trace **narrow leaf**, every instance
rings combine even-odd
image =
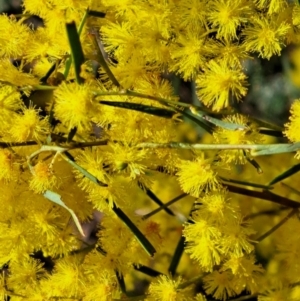
[[[237,184],[247,186],[258,188],[263,188],[261,189],[270,190],[274,188],[269,184],[269,185],[265,185],[254,183],[243,181],[233,179],[229,179],[221,177],[219,178],[223,181]]]
[[[273,185],[293,175],[299,171],[300,171],[300,164],[299,164],[292,166],[292,167],[276,177],[269,183],[269,185]]]
[[[116,273],[116,275],[119,285],[121,289],[122,293],[126,295],[127,294],[126,291],[126,287],[123,274],[118,272],[119,271],[114,272]]]
[[[251,120],[259,125],[264,128],[271,129],[282,132],[283,130],[283,128],[282,127],[272,123],[249,116],[250,120]]]
[[[15,147],[22,146],[35,145],[39,144],[35,141],[26,141],[24,142],[0,142],[0,148],[4,148]]]
[[[71,50],[72,58],[73,63],[74,65],[76,80],[78,84],[82,84],[84,81],[84,79],[80,77],[81,67],[81,66],[84,62],[84,56],[80,40],[79,34],[77,31],[76,25],[74,21],[70,23],[67,23],[66,26],[67,34]]]
[[[263,173],[263,171],[260,166],[256,160],[248,156],[248,155],[244,149],[243,151],[244,155],[247,161],[256,169],[259,174]]]
[[[168,270],[170,274],[174,276],[176,272],[176,270],[179,264],[181,258],[184,251],[185,237],[182,236],[179,241],[177,245]]]
[[[300,148],[300,142],[296,142],[298,143],[288,144],[287,143],[279,144],[267,145],[259,150],[252,150],[251,153],[252,156],[256,156],[269,155],[281,153],[286,153],[298,151]]]
[[[75,128],[72,128],[68,134],[67,141],[68,143],[72,141],[72,140],[76,134],[77,130],[77,127],[73,127]]]
[[[86,170],[76,163],[74,158],[67,152],[63,152],[65,153],[60,155],[70,164],[76,169],[80,171],[83,175],[89,179],[94,183],[104,187],[107,187],[108,185],[99,181],[96,177],[91,174]]]
[[[215,125],[216,126],[221,127],[228,130],[245,130],[247,129],[245,126],[238,124],[227,122],[212,117],[199,110],[197,110],[193,107],[191,105],[190,110],[196,117],[196,118],[200,118],[205,120]]]
[[[271,129],[258,129],[259,133],[265,135],[276,137],[284,137],[283,133],[282,132],[282,131],[275,130]]]
[[[60,195],[52,191],[48,190],[47,189],[43,195],[44,197],[53,202],[64,208],[70,213],[77,228],[80,233],[84,238],[85,236],[85,235],[82,228],[80,223],[76,215],[73,210],[68,207],[62,200]]]
[[[273,202],[278,204],[284,206],[292,208],[298,208],[300,207],[300,203],[296,201],[286,198],[271,192],[268,190],[260,191],[250,190],[240,187],[230,185],[226,184],[226,186],[229,192],[235,193],[243,195],[247,195],[247,196],[261,199]]]
[[[84,12],[86,13],[84,14],[82,19],[79,25],[78,30],[78,35],[80,36],[83,30],[83,28],[87,20],[88,15],[89,17],[90,11],[88,9]]]
[[[168,270],[171,275],[174,276],[176,272],[176,270],[179,264],[181,258],[184,251],[185,241],[185,237],[182,235],[177,245],[173,256]],[[197,203],[193,203],[193,204],[190,210],[188,218],[187,223],[192,224],[194,224],[194,222],[191,217],[193,213],[196,209],[195,207]]]
[[[207,124],[205,120],[204,121],[204,122],[200,120],[193,115],[185,111],[182,111],[178,110],[178,113],[182,114],[184,116],[188,119],[192,121],[198,125],[199,126],[206,131],[211,134],[213,133],[213,128],[209,125]]]
[[[102,50],[100,38],[98,33],[95,29],[91,28],[89,36],[93,44],[97,54],[97,59],[99,63],[106,73],[109,78],[116,87],[120,87],[120,83],[118,81],[115,77],[108,65],[107,61],[106,61],[102,52]]]
[[[105,18],[106,14],[106,13],[101,12],[93,10],[89,10],[88,15],[91,16],[101,18]]]
[[[107,254],[107,252],[100,246],[102,245],[97,245],[97,247],[95,249],[104,256],[108,255]]]
[[[104,104],[110,106],[133,110],[137,111],[156,116],[167,118],[172,118],[176,112],[167,109],[154,107],[152,106],[141,104],[128,102],[124,102],[110,101],[102,100],[98,103]]]
[[[46,84],[48,79],[55,70],[57,66],[57,62],[55,62],[50,68],[46,74],[46,75],[41,78],[40,81],[42,84]],[[60,64],[60,61],[59,62]]]
[[[49,119],[48,119],[50,126],[51,124],[52,131],[53,131],[55,127],[60,121],[59,122],[56,118],[55,120],[54,113],[54,101],[52,101],[50,108],[49,115]]]
[[[84,26],[86,22],[89,12],[87,9],[79,25],[78,31],[78,35],[80,36],[82,32]],[[67,78],[69,73],[70,68],[72,64],[72,56],[68,58],[65,65],[65,69],[64,74],[65,78]]]
[[[138,264],[140,265],[133,265],[134,269],[143,273],[147,275],[152,277],[156,277],[164,274],[162,274],[162,273],[155,270],[149,267],[142,265]]]
[[[126,225],[131,231],[144,249],[150,256],[154,255],[156,251],[155,249],[149,241],[142,233],[127,216],[123,211],[114,204],[113,203],[113,208],[112,208],[115,213]],[[73,157],[67,152],[64,152],[66,153],[60,155],[64,158],[64,159],[74,167],[79,170],[79,171],[93,182],[101,186],[107,186],[107,184],[102,183],[94,176],[80,166],[75,162]]]
[[[122,220],[131,231],[134,235],[138,241],[147,253],[152,257],[156,252],[155,248],[152,245],[149,241],[127,216],[123,211],[114,204],[113,206],[113,210],[118,217]]]

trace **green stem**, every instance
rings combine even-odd
[[[252,145],[240,144],[201,144],[183,143],[179,142],[159,143],[149,142],[145,142],[136,145],[137,148],[149,148],[153,149],[164,148],[187,149],[206,150],[234,150],[238,149],[253,150],[259,150],[259,149],[268,147],[270,145],[258,145],[250,144]]]
[[[163,143],[158,143],[147,142],[136,145],[137,148],[168,148],[185,149],[208,150],[235,150],[239,149],[246,150],[251,150],[251,155],[254,156],[269,155],[273,154],[286,153],[297,151],[300,149],[300,142],[292,144],[194,144],[177,142]]]
[[[105,183],[101,182],[98,178],[91,174],[86,170],[79,165],[71,158],[70,154],[66,151],[64,152],[60,152],[60,154],[65,161],[66,161],[90,180],[97,185],[104,187],[105,187],[109,186]]]
[[[25,142],[0,142],[0,148],[7,148],[12,147],[27,146],[35,145],[39,144],[35,141],[27,141]]]
[[[260,184],[247,182],[245,181],[241,181],[233,179],[228,179],[221,177],[219,178],[223,181],[232,183],[241,185],[246,186],[248,186],[257,188],[261,188],[266,190],[270,190],[274,188],[272,186],[268,186]]]
[[[273,193],[268,190],[262,191],[249,190],[244,188],[226,184],[226,186],[229,191],[230,192],[248,196],[265,200],[273,202],[286,207],[294,208],[298,208],[300,207],[300,203],[296,201],[289,199]]]

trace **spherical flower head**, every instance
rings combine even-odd
[[[187,300],[187,296],[186,298],[183,293],[178,289],[178,285],[179,285],[181,281],[181,277],[176,281],[171,279],[167,276],[165,275],[161,275],[163,276],[160,276],[154,281],[150,284],[148,292],[148,296],[150,296],[145,300],[152,301],[182,301]]]
[[[286,124],[285,125],[286,130],[285,128],[284,134],[291,142],[295,143],[300,141],[300,99],[297,99],[292,105],[290,110],[291,114],[291,115],[289,119],[290,121]],[[300,153],[299,150],[296,154],[296,158],[300,159]]]
[[[9,136],[10,134],[12,140],[16,142],[24,142],[30,140],[42,141],[46,136],[49,132],[49,123],[47,118],[43,118],[39,116],[39,110],[37,110],[31,106],[28,108],[22,108],[22,114],[17,114],[13,124],[9,131]]]
[[[231,1],[222,0],[220,1],[212,1],[209,6],[210,10],[208,14],[208,20],[211,22],[212,26],[218,28],[217,37],[219,38],[221,37],[227,39],[231,39],[236,38],[236,33],[237,27],[248,20],[247,16],[248,17],[252,11],[248,1],[243,0],[239,0]]]
[[[211,294],[212,294],[214,298],[221,300],[228,300],[228,297],[232,297],[236,295],[235,286],[234,288],[233,281],[233,277],[231,272],[229,271],[221,272],[217,271],[213,271],[212,273],[204,277],[204,288],[206,293],[210,295]]]
[[[135,54],[140,47],[140,39],[138,38],[137,29],[132,26],[133,22],[124,22],[120,23],[114,23],[110,22],[101,27],[101,35],[103,39],[105,46],[105,50],[109,53],[114,53],[118,60],[122,60],[127,61],[131,57],[134,52]]]
[[[291,295],[292,295],[292,288],[290,287],[285,286],[282,284],[278,287],[267,288],[259,297],[258,295],[258,301],[277,301],[288,300],[295,301],[299,299],[293,299]]]
[[[14,19],[4,14],[0,14],[0,26],[3,30],[0,39],[1,46],[0,53],[1,58],[5,57],[8,58],[16,58],[23,55],[26,50],[26,46],[30,39],[30,34],[31,32],[29,26],[23,25],[21,20],[17,21]]]
[[[76,126],[79,132],[85,131],[90,129],[91,124],[91,120],[99,113],[99,105],[93,101],[93,96],[91,92],[91,86],[87,84],[80,85],[76,83],[67,83],[63,82],[54,93],[55,100],[54,111],[54,116],[58,119],[70,130]]]
[[[239,43],[240,42],[235,42],[225,39],[222,39],[218,40],[214,40],[207,42],[207,47],[209,47],[210,52],[214,54],[217,58],[223,61],[229,66],[233,67],[234,66],[241,67],[245,59],[250,59],[251,57],[246,51],[244,46]]]
[[[279,13],[281,13],[288,4],[288,1],[284,0],[254,0],[254,2],[260,10],[261,9],[266,10],[267,6],[268,8],[268,13],[269,15]]]
[[[259,273],[263,273],[263,269],[261,265],[256,265],[255,262],[256,260],[253,254],[249,254],[251,255],[243,255],[239,257],[233,257],[228,260],[223,264],[222,269],[223,271],[227,270],[231,270],[232,274],[241,276],[244,275],[249,277],[251,274],[256,272]]]
[[[187,31],[185,35],[180,35],[177,41],[177,44],[173,45],[170,49],[171,53],[171,57],[173,61],[170,67],[170,71],[174,71],[182,75],[184,80],[190,80],[194,78],[198,73],[200,68],[205,64],[206,60],[205,54],[207,56],[208,51],[205,45],[205,35],[205,31],[198,31],[200,32],[195,31]],[[204,37],[201,38],[202,34]]]
[[[293,9],[293,25],[298,26],[300,25],[300,5],[298,4],[296,4]]]
[[[76,157],[76,162],[89,173],[95,177],[101,182],[107,183],[108,179],[105,171],[103,168],[106,158],[100,148],[95,147],[91,149],[85,149],[84,151],[80,151]],[[79,185],[84,191],[89,192],[93,191],[95,184],[91,180],[86,177],[84,177],[78,169],[74,170],[75,175],[79,182]]]
[[[39,161],[33,168],[33,177],[31,180],[29,185],[30,189],[31,189],[37,193],[43,193],[45,190],[53,188],[57,183],[57,178],[56,178],[48,164],[42,161]]]
[[[173,88],[170,81],[163,79],[160,75],[156,73],[151,73],[153,74],[148,74],[146,79],[141,78],[135,83],[135,87],[137,91],[144,94],[156,96],[164,98],[169,98],[172,100],[176,100],[176,98],[174,95]],[[159,105],[159,103],[155,102],[155,105]]]
[[[93,273],[92,283],[85,287],[85,296],[82,301],[90,301],[94,300],[105,301],[112,300],[114,294],[118,293],[118,288],[116,276],[111,272],[108,270],[104,269],[100,271],[99,272]]]
[[[206,297],[203,295],[199,293],[199,294],[196,295],[194,300],[197,301],[207,301]]]
[[[38,281],[46,278],[46,271],[43,267],[44,263],[40,262],[40,260],[36,260],[30,257],[26,257],[24,256],[22,260],[12,261],[10,263],[10,270],[11,274],[7,282],[8,287],[13,287],[20,291],[25,291],[29,289],[38,285]]]
[[[175,14],[173,15],[176,15],[178,19],[175,19],[182,28],[186,28],[190,31],[191,30],[199,30],[207,21],[206,16],[207,18],[207,14],[208,6],[206,5],[206,1],[200,0],[187,0],[183,1],[178,1],[175,6],[174,8]]]
[[[221,127],[218,127],[215,131],[213,135],[217,144],[250,144],[261,143],[263,140],[263,136],[259,134],[257,130],[254,125],[249,125],[249,120],[247,117],[240,114],[236,114],[222,119],[226,123],[235,125],[241,127],[234,130],[229,129]],[[245,164],[247,160],[243,150],[221,150],[219,153],[220,158],[226,163]]]
[[[81,291],[83,288],[83,274],[81,270],[81,266],[77,258],[73,258],[67,257],[69,258],[64,258],[57,261],[55,265],[55,269],[52,275],[53,279],[53,291],[57,294],[66,294],[69,296],[79,296]]]
[[[1,122],[9,122],[9,118],[11,117],[12,111],[16,111],[21,109],[22,107],[22,102],[20,93],[17,91],[17,87],[15,87],[7,85],[2,85],[4,86],[0,86],[0,111],[2,119]]]
[[[290,121],[289,123],[285,124],[286,129],[284,132],[284,133],[291,142],[299,142],[300,140],[300,99],[296,99],[298,100],[295,100],[291,107],[290,111],[291,115],[289,119]]]
[[[97,210],[104,211],[111,211],[114,205],[118,206],[119,205],[123,208],[128,205],[127,190],[124,180],[121,176],[118,177],[110,176],[104,168],[107,163],[107,157],[99,147],[96,147],[90,150],[81,151],[76,158],[76,162],[89,173],[95,177],[96,177],[98,181],[104,184],[106,186],[99,185],[91,181],[88,177],[84,177],[82,173],[78,170],[74,170],[75,176],[77,178],[79,187],[85,191],[89,194],[89,200]]]
[[[225,223],[222,227],[223,236],[221,244],[224,254],[229,255],[233,257],[239,257],[246,253],[250,254],[253,251],[254,247],[252,243],[250,238],[254,233],[255,235],[256,231],[252,229],[250,223],[243,221],[241,216],[238,213],[235,218],[232,218]]]
[[[113,169],[119,172],[125,171],[129,171],[131,179],[135,179],[145,172],[146,167],[143,162],[147,156],[147,150],[139,150],[135,148],[130,147],[124,143],[120,144],[114,143],[110,145],[113,151],[113,152],[108,155],[108,162],[113,164]]]
[[[214,266],[221,263],[222,257],[222,251],[220,245],[222,234],[219,228],[210,221],[207,216],[193,215],[193,223],[187,223],[184,225],[183,234],[185,236],[187,244],[185,250],[188,254],[189,252],[191,258],[196,260],[203,270],[208,271],[212,271]]]
[[[129,202],[128,197],[128,186],[125,186],[124,181],[122,181],[122,178],[116,177],[107,177],[105,184],[108,186],[102,186],[94,184],[93,187],[89,193],[89,201],[93,204],[94,208],[100,211],[105,212],[111,212],[114,206],[123,208],[127,207],[128,208],[134,204]]]
[[[15,165],[13,157],[13,154],[7,149],[0,149],[0,180],[10,181],[11,180],[15,179],[17,174],[16,173]]]
[[[31,85],[29,86],[39,85],[39,79],[35,77],[30,73],[26,73],[22,71],[22,66],[18,67],[14,66],[9,59],[1,59],[0,62],[0,66],[1,70],[5,70],[5,72],[1,72],[0,77],[0,81],[4,82],[8,82],[14,86],[24,86]]]
[[[196,197],[199,197],[203,190],[206,189],[213,190],[217,189],[221,186],[218,181],[217,170],[216,171],[217,166],[213,163],[211,159],[205,159],[203,153],[199,153],[201,154],[193,161],[185,160],[181,160],[178,165],[179,170],[177,174],[179,183],[181,187],[184,192]]]
[[[242,72],[240,68],[236,66],[231,68],[224,60],[220,61],[211,60],[207,65],[208,66],[204,69],[204,73],[199,75],[196,80],[197,88],[197,94],[199,98],[204,104],[208,106],[212,106],[212,109],[218,111],[229,106],[229,99],[231,95],[235,96],[237,100],[240,100],[242,96],[245,96],[247,91],[246,87],[246,75]]]
[[[245,288],[252,293],[257,292],[263,276],[264,271],[263,267],[259,264],[255,264],[255,258],[253,254],[248,255],[244,255],[239,257],[233,257],[226,261],[222,266],[221,271],[230,271],[234,276],[235,288],[238,292],[238,293],[242,292]]]
[[[291,26],[284,22],[278,23],[275,19],[271,19],[256,17],[254,17],[251,25],[246,28],[243,32],[245,39],[244,43],[247,51],[254,52],[258,52],[260,57],[270,59],[272,55],[279,55],[284,44],[284,40],[288,31]]]
[[[218,189],[220,190],[209,192],[211,193],[206,193],[201,199],[202,204],[199,209],[195,212],[195,214],[200,216],[203,214],[207,214],[208,218],[214,221],[219,221],[220,223],[224,223],[224,221],[228,219],[230,215],[234,213],[235,209],[230,203],[228,197],[228,192],[224,189]]]

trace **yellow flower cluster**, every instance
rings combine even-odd
[[[297,173],[299,165],[293,155],[282,155],[275,161],[268,157],[257,161],[253,156],[274,154],[297,151],[296,158],[300,158],[300,100],[294,101],[290,119],[284,131],[248,116],[235,113],[232,105],[246,97],[248,84],[243,61],[257,55],[265,60],[280,54],[285,45],[300,42],[299,1],[277,0],[122,0],[23,0],[23,15],[0,15],[0,178],[0,284],[0,300],[71,300],[94,301],[131,300],[130,291],[141,292],[132,300],[203,301],[212,297],[224,301],[247,292],[262,301],[277,300],[300,300],[299,280],[298,249],[300,238],[295,229],[299,229],[298,208]],[[180,102],[169,79],[172,73],[186,81],[194,81],[199,102],[196,107]],[[267,144],[263,134],[286,137],[293,143]],[[39,16],[44,25],[34,29],[27,16]],[[195,126],[199,126],[211,134],[199,136]],[[266,264],[262,266],[256,259],[255,254]],[[201,284],[200,292],[193,284]],[[285,185],[275,185],[284,179]],[[259,176],[257,170],[266,172]]]

